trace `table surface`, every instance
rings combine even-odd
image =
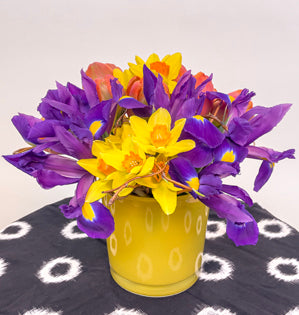
[[[292,315],[299,314],[299,234],[295,229],[275,218],[267,211],[261,208],[257,203],[250,210],[258,223],[260,231],[259,243],[255,246],[236,247],[225,235],[225,223],[211,211],[208,226],[203,264],[199,279],[190,289],[178,295],[164,298],[150,298],[134,295],[120,288],[110,276],[106,244],[105,240],[89,239],[77,229],[76,222],[65,219],[57,206],[69,200],[64,200],[45,207],[13,223],[0,232],[0,315],[74,315],[78,314],[95,315],[108,314],[112,315],[169,314],[180,314],[220,315],[243,314],[256,315],[265,314],[283,314]]]

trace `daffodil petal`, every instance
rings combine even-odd
[[[131,169],[130,174],[138,174],[139,170],[140,171],[142,167],[142,165],[138,166],[136,166]]]
[[[167,182],[166,183],[163,179],[156,188],[152,188],[152,192],[154,197],[160,205],[164,213],[168,215],[173,213],[175,211],[177,203],[177,193],[169,189]]]
[[[152,170],[154,165],[155,159],[154,157],[149,157],[145,162],[142,168],[142,169],[138,175],[141,176],[143,176],[149,174]]]
[[[150,144],[150,134],[147,122],[143,119],[139,117],[135,116],[131,116],[130,119],[130,121],[131,127],[136,136],[136,137],[138,140],[138,142],[141,142],[146,144]]]
[[[140,56],[135,56],[135,60],[138,66],[139,65],[143,65],[145,63],[142,58],[138,57]]]
[[[148,124],[149,130],[153,130],[153,128],[157,125],[166,125],[168,130],[170,130],[171,121],[171,117],[168,111],[164,108],[160,107],[158,110],[151,115],[148,121]]]
[[[128,195],[132,192],[134,188],[130,187],[126,187],[128,188],[125,188],[122,190],[121,191],[118,195],[119,197],[123,197]]]
[[[146,177],[144,178],[140,178],[135,180],[135,181],[137,184],[151,188],[155,188],[160,184],[152,177]]]
[[[180,53],[176,53],[174,54],[169,56],[165,61],[165,63],[169,65],[169,72],[168,77],[171,81],[172,80],[176,79],[178,75],[181,68],[182,62],[182,56]]]
[[[182,131],[185,124],[186,119],[183,118],[183,119],[176,120],[174,128],[170,131],[171,135],[170,142],[169,140],[169,145],[171,145],[177,142],[177,141],[180,136]]]
[[[193,140],[185,139],[187,140],[182,140],[174,144],[167,147],[167,152],[164,154],[167,156],[173,156],[183,152],[186,152],[191,150],[195,147],[195,143]]]
[[[143,70],[141,66],[140,65],[136,65],[132,63],[128,63],[130,71],[132,72],[132,74],[140,78],[144,77],[143,76]]]
[[[98,166],[98,160],[96,159],[82,159],[78,161],[77,162],[78,166],[79,165],[93,175],[97,177],[103,178],[103,173],[99,171]]]
[[[118,150],[113,150],[112,152],[106,153],[101,154],[101,157],[107,165],[109,165],[113,167],[117,170],[124,170],[122,163],[124,159],[124,155],[122,151]]]
[[[92,154],[99,157],[101,153],[109,151],[112,148],[111,145],[110,145],[105,142],[100,140],[97,140],[93,142],[92,149]]]
[[[111,181],[103,181],[100,180],[96,181],[90,186],[86,196],[85,201],[87,203],[91,203],[100,199],[103,198],[106,194],[103,193],[103,191],[106,191],[111,189]]]
[[[128,70],[121,71],[121,70],[116,68],[116,69],[113,70],[113,76],[118,79],[122,86],[126,89],[130,80],[133,76],[132,72]]]
[[[154,53],[152,54],[148,57],[148,58],[146,62],[146,66],[149,68],[150,68],[150,64],[154,62],[160,61],[160,59],[158,55]]]

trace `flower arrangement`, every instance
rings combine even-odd
[[[294,149],[281,152],[254,145],[254,140],[275,128],[292,104],[282,104],[272,107],[253,106],[251,98],[256,94],[245,89],[226,94],[218,91],[213,86],[212,77],[200,72],[194,75],[183,66],[181,54],[176,52],[161,59],[154,53],[144,62],[140,57],[136,57],[136,63],[129,63],[129,68],[123,71],[113,64],[95,62],[89,66],[86,72],[82,70],[82,89],[70,83],[65,86],[57,83],[57,89],[49,90],[38,107],[41,118],[20,114],[12,118],[13,123],[21,135],[30,146],[3,157],[19,169],[35,178],[41,187],[48,189],[55,186],[77,183],[75,195],[68,203],[59,207],[66,218],[76,218],[79,228],[91,238],[107,238],[114,230],[114,220],[109,210],[99,201],[106,195],[110,195],[109,206],[118,198],[123,198],[130,194],[155,198],[165,213],[170,215],[175,211],[178,194],[189,193],[227,220],[227,235],[237,245],[257,244],[258,229],[255,221],[243,204],[252,205],[252,200],[246,191],[239,187],[221,183],[222,179],[240,173],[240,164],[246,158],[258,159],[262,162],[254,183],[254,190],[258,191],[267,181],[272,173],[274,164],[285,158],[294,158]]]

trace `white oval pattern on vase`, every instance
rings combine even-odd
[[[151,279],[153,271],[152,261],[151,260],[146,254],[142,253],[140,253],[139,257],[138,255],[137,266],[137,276],[143,281],[145,281]]]
[[[147,207],[146,210],[145,221],[146,229],[148,232],[152,232],[153,230],[153,213],[150,207]]]
[[[114,233],[109,237],[109,242],[110,250],[113,256],[115,256],[117,252],[117,239]]]
[[[199,279],[205,281],[218,281],[230,278],[234,269],[234,266],[232,262],[225,258],[209,254],[204,254],[203,256],[203,260],[201,268],[199,275]],[[207,272],[205,269],[205,264],[212,263],[214,262],[219,265],[219,268],[217,272]]]
[[[200,235],[201,230],[202,226],[202,217],[203,216],[199,215],[196,222],[196,229],[197,235]]]
[[[62,256],[64,257],[60,257],[56,258],[44,263],[40,270],[38,271],[37,276],[42,282],[47,284],[54,283],[59,283],[67,281],[69,281],[75,278],[80,274],[82,270],[82,266],[80,261],[77,259],[70,257]],[[52,273],[53,269],[60,265],[67,265],[68,267],[65,273],[56,275]]]
[[[132,241],[132,228],[130,223],[129,220],[127,220],[124,227],[124,238],[126,246],[128,246]]]
[[[190,231],[192,222],[192,218],[191,211],[189,210],[187,211],[186,212],[184,218],[184,222],[185,232],[188,234]]]
[[[61,311],[54,311],[51,309],[47,308],[35,308],[24,313],[22,314],[24,315],[61,315],[64,313]]]
[[[168,264],[173,271],[175,271],[179,270],[181,266],[183,261],[182,256],[178,247],[177,247],[171,250],[169,257]]]
[[[7,269],[8,263],[2,258],[0,258],[0,277],[5,274]]]
[[[80,239],[89,237],[84,233],[82,232],[75,232],[74,229],[77,225],[77,221],[75,220],[65,225],[66,226],[62,229],[61,233],[65,238],[70,239]]]
[[[274,277],[279,280],[287,282],[298,282],[299,280],[299,262],[297,259],[293,258],[288,258],[278,257],[273,259],[268,263],[267,268],[267,272]],[[288,269],[288,267],[292,269],[292,272],[290,273],[283,272],[283,271],[278,268],[280,268],[284,266]]]
[[[22,237],[28,234],[32,227],[31,226],[31,225],[26,222],[22,221],[17,221],[15,222],[14,222],[9,225],[4,229],[0,231],[0,240],[8,240],[17,239]],[[11,227],[17,227],[18,229],[18,231],[13,233],[5,233],[5,229],[6,230]]]
[[[270,239],[278,238],[282,238],[288,236],[292,231],[290,227],[286,224],[278,220],[274,219],[265,219],[258,222],[259,233]],[[280,229],[277,231],[271,231],[270,232],[269,227],[272,227]]]

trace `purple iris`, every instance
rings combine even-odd
[[[277,152],[271,149],[255,147],[250,145],[258,138],[272,130],[282,119],[290,108],[292,104],[282,104],[267,108],[259,106],[255,107],[248,111],[246,109],[250,100],[254,93],[249,93],[248,90],[244,89],[236,100],[233,102],[228,114],[228,127],[227,138],[233,143],[240,148],[246,148],[248,158],[260,159],[263,160],[254,184],[254,190],[257,191],[268,181],[273,171],[274,163],[286,158],[294,159],[294,149],[289,150],[282,152]]]
[[[248,157],[250,158],[263,160],[254,184],[254,190],[259,191],[263,185],[267,182],[271,175],[273,171],[275,163],[286,158],[292,159],[296,158],[294,156],[295,150],[293,149],[288,150],[281,152],[274,151],[274,150],[262,147],[248,146]]]
[[[236,186],[226,185],[222,184],[221,178],[231,175],[235,175],[237,171],[233,165],[223,162],[216,162],[197,172],[190,162],[186,159],[179,157],[170,161],[169,173],[173,179],[185,185],[187,185],[193,189],[190,193],[216,212],[218,216],[227,220],[227,232],[229,237],[234,241],[237,246],[242,245],[252,245],[257,243],[258,232],[255,220],[246,210],[241,200],[251,206],[252,201],[247,192]]]
[[[61,210],[67,218],[77,218],[79,228],[92,237],[107,238],[113,231],[111,221],[113,219],[108,209],[103,210],[104,206],[96,202],[92,204],[95,219],[90,222],[83,216],[82,209],[88,189],[95,178],[76,163],[76,159],[85,159],[93,157],[91,150],[93,140],[100,139],[105,131],[110,132],[114,119],[118,100],[122,95],[122,87],[115,79],[111,81],[112,98],[107,101],[100,102],[97,93],[95,83],[81,70],[83,90],[69,83],[65,87],[57,82],[57,89],[49,91],[38,107],[43,119],[39,119],[29,115],[21,114],[13,117],[12,121],[19,132],[26,141],[32,144],[32,148],[22,153],[3,156],[7,161],[24,172],[36,178],[41,187],[48,189],[58,185],[63,185],[77,183],[75,195],[69,203],[61,206]],[[107,228],[102,227],[107,223]]]

